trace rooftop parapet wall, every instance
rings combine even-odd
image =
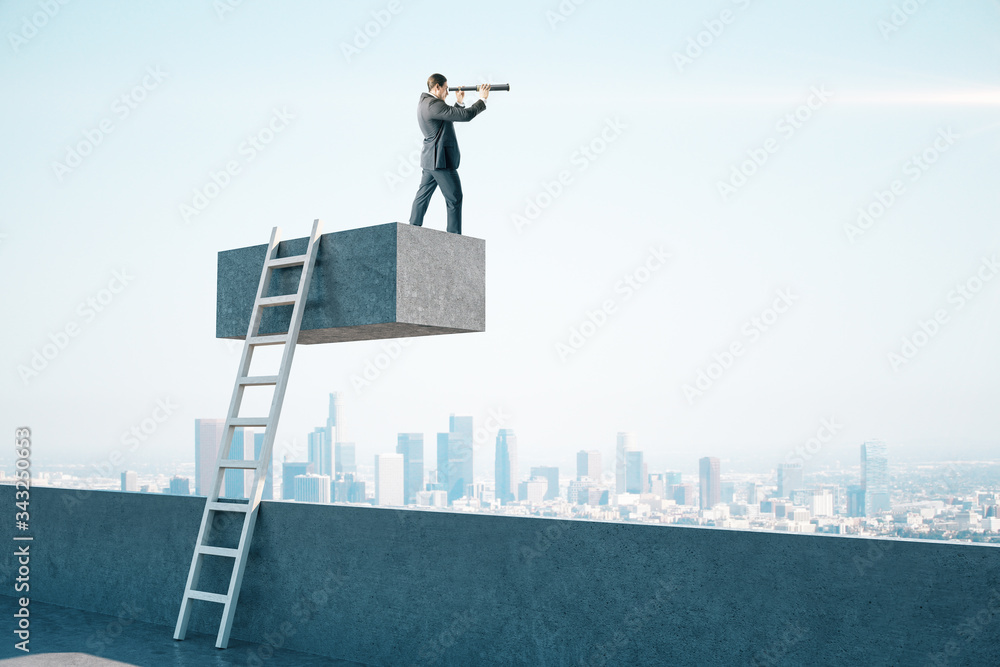
[[[575,521],[264,501],[261,507],[232,635],[251,642],[280,641],[286,648],[377,665],[768,665],[791,664],[853,665],[1000,664],[1000,549],[988,546]],[[31,599],[117,616],[127,601],[139,620],[160,623],[171,636],[205,499],[152,494],[34,488],[31,495]],[[215,636],[219,605],[196,607],[190,629]],[[0,484],[0,506],[14,508],[14,487]],[[12,511],[0,513],[8,544],[14,531]],[[32,627],[39,632],[57,632],[35,616]],[[239,532],[221,525],[220,541]],[[10,548],[3,569],[13,572]],[[8,575],[2,594],[14,594]]]
[[[321,238],[298,341],[305,344],[485,331],[485,240],[397,223],[390,223],[325,234]],[[245,339],[268,244],[219,252],[218,258],[216,336],[220,338]],[[292,306],[267,308],[260,330],[262,334],[286,332]],[[295,292],[302,267],[275,270],[268,295]],[[279,257],[305,253],[308,238],[287,240],[279,244]]]

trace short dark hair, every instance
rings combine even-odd
[[[434,87],[438,85],[443,85],[447,83],[447,80],[445,76],[439,73],[434,73],[428,78],[427,82],[428,92]]]

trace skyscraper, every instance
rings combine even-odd
[[[495,471],[495,497],[502,505],[514,501],[517,497],[517,486],[519,479],[517,456],[517,440],[513,429],[499,429],[496,438]]]
[[[251,470],[226,469],[224,480],[224,496],[228,498],[245,498],[252,487],[255,471]],[[259,429],[250,427],[235,428],[233,438],[230,448],[228,458],[232,460],[244,460],[246,451],[250,450],[249,443],[254,442],[255,436],[260,433]]]
[[[138,491],[137,473],[134,471],[125,471],[120,474],[121,480],[121,491],[126,491],[133,492]]]
[[[620,432],[617,434],[616,453],[616,493],[626,493],[626,461],[625,452],[637,449],[636,438],[634,432]]]
[[[404,465],[404,504],[411,504],[416,502],[416,494],[423,489],[424,468],[423,459],[423,433],[398,433],[396,453],[403,455]]]
[[[400,454],[380,454],[375,456],[375,504],[383,506],[404,506],[404,456]]]
[[[313,474],[308,474],[294,476],[294,499],[298,502],[330,503],[330,476]]]
[[[274,498],[273,487],[273,447],[267,467],[261,499],[263,500],[270,500]],[[254,459],[260,460],[265,433],[263,432],[258,432],[253,434],[254,444]],[[252,474],[249,481],[252,486]]]
[[[602,472],[600,451],[596,450],[581,450],[577,455],[577,480],[587,477],[596,482],[602,482]]]
[[[219,450],[223,436],[225,421],[221,419],[195,419],[195,495],[207,496],[213,484]]]
[[[185,477],[175,476],[170,480],[169,487],[169,492],[174,495],[190,495],[190,480]]]
[[[447,492],[450,503],[466,494],[466,486],[473,482],[473,418],[469,416],[456,416],[452,414],[449,419],[449,433],[438,433],[437,453],[438,473],[439,481]]]
[[[720,503],[721,494],[720,473],[720,459],[713,457],[705,457],[700,459],[699,463],[700,471],[700,496],[699,505],[700,509],[709,509]]]
[[[335,445],[335,472],[338,474],[357,474],[355,442],[337,442]]]
[[[316,427],[313,431],[307,435],[307,460],[314,465],[315,470],[320,474],[331,475],[333,468],[333,463],[332,459],[333,451],[333,446],[330,440],[330,430],[325,427]]]
[[[625,492],[630,493],[639,494],[646,493],[648,488],[648,475],[647,466],[644,460],[644,454],[642,451],[633,449],[624,452],[625,458],[626,483]]]
[[[552,466],[539,466],[530,468],[530,474],[531,478],[538,478],[545,479],[548,485],[544,495],[543,500],[555,499],[560,497],[559,488],[559,480],[558,467]]]
[[[779,497],[786,498],[791,498],[792,492],[804,488],[803,477],[803,469],[800,463],[794,464],[778,464],[777,469],[777,493]]]
[[[292,462],[285,460],[282,465],[282,499],[289,500],[295,499],[295,478],[298,476],[316,472],[313,464],[306,462]]]
[[[866,517],[873,517],[890,510],[887,450],[886,444],[881,441],[867,441],[861,445],[861,484],[864,496],[864,509]]]
[[[347,434],[344,424],[344,398],[340,392],[332,392],[329,397],[329,414],[326,426],[327,441],[333,449],[334,458],[332,474],[357,473],[355,443],[347,441]]]

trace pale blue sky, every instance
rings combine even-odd
[[[323,3],[246,0],[221,18],[211,3],[68,3],[33,34],[23,23],[42,11],[37,1],[0,4],[2,105],[0,271],[8,317],[0,337],[0,427],[32,426],[38,463],[102,462],[121,446],[122,433],[154,415],[158,399],[178,406],[121,465],[129,469],[144,461],[193,460],[193,418],[225,416],[239,349],[214,339],[216,252],[265,242],[273,224],[291,238],[305,235],[316,216],[331,231],[406,219],[418,176],[392,179],[419,139],[414,106],[430,72],[441,71],[453,83],[510,82],[512,92],[492,94],[485,114],[460,128],[466,233],[488,240],[488,333],[413,340],[373,384],[357,392],[351,380],[382,352],[385,342],[300,347],[286,400],[276,453],[304,457],[305,433],[326,420],[327,392],[340,390],[348,400],[348,433],[363,464],[395,447],[395,433],[446,431],[449,412],[475,415],[479,425],[498,408],[519,437],[521,466],[555,464],[571,474],[577,449],[601,448],[610,467],[616,431],[635,430],[653,469],[691,469],[701,455],[780,462],[832,415],[844,425],[816,460],[855,465],[860,441],[881,436],[898,454],[927,438],[944,450],[969,442],[995,446],[1000,362],[1000,280],[989,281],[962,307],[948,294],[1000,253],[997,175],[1000,140],[1000,2],[926,3],[887,33],[895,2],[587,2],[554,26],[549,15],[560,3],[406,2]],[[204,211],[185,224],[178,208],[231,159],[242,169]],[[607,298],[617,309],[579,351],[563,361],[557,348]],[[894,370],[888,356],[940,309],[948,319],[910,362]],[[688,401],[683,390],[735,341],[745,350],[704,394]],[[898,179],[903,189],[884,215],[852,243],[844,229]],[[39,374],[24,381],[19,372],[55,333],[74,323],[80,331]],[[629,300],[614,285],[646,261],[652,246],[672,256]],[[61,181],[53,165],[103,122],[113,130]],[[570,182],[530,225],[518,231],[513,220],[564,170]],[[742,327],[769,307],[781,289],[796,297],[771,328],[752,341]],[[773,147],[764,164],[724,201],[718,185],[753,152]],[[78,308],[124,269],[129,283],[92,320]],[[269,124],[276,110],[290,119],[250,162],[240,143]],[[342,51],[374,13],[392,18],[350,59]],[[956,136],[923,172],[906,165],[949,129]],[[827,91],[793,133],[779,122],[809,100],[813,90]],[[476,473],[492,471],[493,435],[476,452]],[[610,122],[609,144],[591,161],[579,149],[598,139]],[[699,38],[706,47],[682,68],[674,57]],[[444,229],[444,206],[437,195],[425,224]],[[119,101],[145,79],[147,86],[126,116]]]

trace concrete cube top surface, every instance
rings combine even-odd
[[[322,234],[306,302],[298,343],[309,344],[485,331],[485,240],[395,222]],[[216,337],[220,338],[245,339],[267,250],[266,244],[223,251],[218,253]],[[291,293],[297,289],[302,267],[274,269],[267,296]],[[265,308],[259,334],[273,334],[287,332],[292,306]],[[277,257],[304,254],[309,240],[305,237],[280,242]]]

